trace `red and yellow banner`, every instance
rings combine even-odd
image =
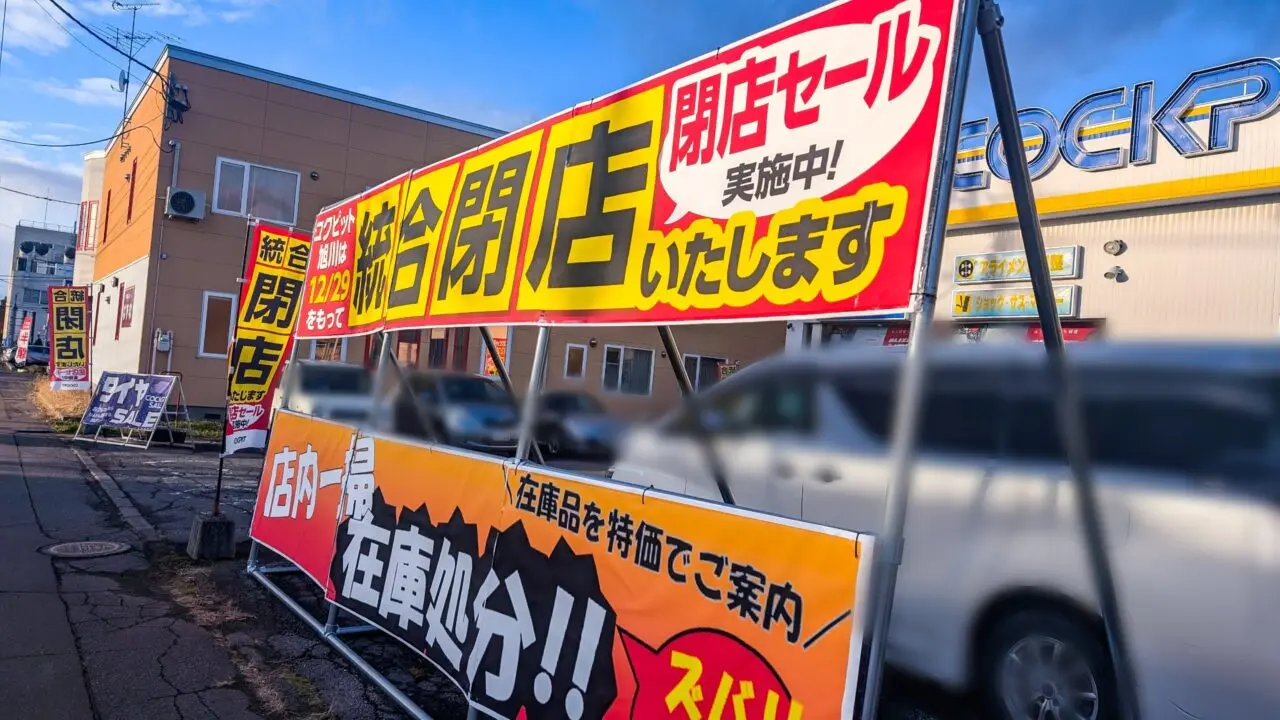
[[[906,310],[918,268],[939,163],[943,110],[954,85],[951,66],[959,3],[954,0],[842,0],[605,97],[573,108],[471,151],[404,175],[323,211],[315,223],[324,248],[311,261],[300,338],[354,335],[378,330],[486,324],[577,323],[655,324],[894,312]]]
[[[249,245],[240,294],[234,339],[229,359],[230,380],[227,413],[225,452],[232,453],[243,450],[265,448],[273,396],[277,389],[280,371],[289,356],[298,319],[308,265],[311,237],[309,233],[256,221],[249,228]]]
[[[277,415],[250,535],[306,570],[336,604],[405,642],[446,673],[474,703],[496,718],[557,717],[651,720],[655,718],[779,720],[851,717],[862,636],[863,601],[873,545],[870,537],[616,483],[530,469],[446,449],[364,435],[354,429],[284,411]]]
[[[89,391],[91,384],[90,378],[89,307],[89,289],[84,286],[48,287],[49,327],[49,378],[52,390],[66,390]]]

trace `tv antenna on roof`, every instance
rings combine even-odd
[[[179,37],[159,32],[139,33],[136,27],[137,15],[140,9],[160,6],[159,2],[125,2],[121,0],[112,0],[111,7],[116,10],[130,13],[131,19],[128,32],[117,27],[107,26],[108,31],[114,32],[116,46],[128,56],[129,60],[119,77],[119,82],[115,89],[123,94],[123,114],[127,117],[129,98],[130,65],[134,62],[135,55],[153,41],[173,42],[179,40]]]

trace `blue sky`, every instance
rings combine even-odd
[[[572,104],[602,94],[825,3],[820,0],[155,0],[138,13],[138,33],[166,33],[186,47],[510,130]],[[1043,106],[1059,114],[1090,91],[1154,79],[1160,101],[1192,70],[1255,55],[1280,56],[1280,1],[1261,0],[1003,0],[1006,34],[1018,104]],[[0,137],[46,143],[79,142],[111,135],[120,117],[124,99],[113,87],[124,59],[73,26],[48,0],[10,0],[0,72]],[[0,187],[78,202],[80,157],[88,148],[41,149],[0,142]],[[76,209],[0,191],[0,257],[8,258],[13,226],[21,219],[73,224]],[[128,29],[129,14],[112,9],[110,0],[58,0],[73,14],[114,39],[113,27]],[[969,118],[986,115],[990,106],[983,65],[977,61],[967,101]],[[153,40],[138,56],[150,65],[163,43]]]

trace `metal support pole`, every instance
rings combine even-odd
[[[1120,718],[1138,720],[1140,713],[1136,682],[1123,630],[1118,598],[1108,554],[1105,529],[1101,524],[1095,485],[1091,470],[1082,407],[1066,357],[1066,351],[1034,196],[1001,28],[1003,20],[998,4],[992,0],[980,0],[978,25],[1019,224],[1052,379],[1058,388],[1056,405],[1058,426],[1076,489],[1080,519],[1115,675]]]
[[[500,381],[513,402],[518,404],[514,387],[505,364],[505,360],[498,351],[495,341],[488,326],[479,326],[479,330],[487,352],[492,359]],[[540,448],[535,438],[530,447],[538,462],[543,465],[547,464]],[[526,403],[537,403],[537,398],[531,395],[525,399]]]
[[[898,572],[903,556],[904,534],[918,432],[926,389],[927,349],[933,323],[955,164],[959,133],[974,42],[978,0],[966,0],[953,41],[954,50],[950,70],[954,88],[944,110],[938,173],[933,177],[932,198],[924,259],[916,279],[907,353],[901,372],[896,396],[890,453],[890,479],[886,492],[883,531],[875,540],[874,564],[871,583],[871,646],[868,661],[861,720],[875,720],[877,716]]]
[[[522,462],[528,458],[530,446],[536,444],[535,434],[537,421],[538,405],[536,398],[540,396],[543,385],[549,347],[549,326],[539,326],[535,347],[531,376],[528,388],[526,400],[522,408],[520,427],[515,459]]]
[[[392,424],[388,422],[388,414],[386,398],[387,392],[387,377],[389,366],[395,364],[392,348],[394,342],[398,335],[395,331],[390,332],[382,331],[380,335],[379,357],[376,365],[373,386],[375,415],[373,425],[376,430],[383,431],[391,429]]]
[[[227,454],[227,434],[226,429],[231,401],[231,396],[237,364],[236,345],[238,338],[234,330],[238,322],[238,317],[231,317],[233,336],[228,348],[228,362],[221,447],[219,457],[212,511],[214,517],[220,516],[220,507],[224,472],[225,458]],[[249,281],[246,276],[247,262],[256,222],[251,218],[247,225],[242,256],[242,268],[237,280],[237,307],[243,294],[242,286]],[[169,431],[171,445],[173,437],[173,430],[170,426]]]
[[[727,481],[727,475],[714,446],[714,439],[702,424],[701,417],[698,406],[698,400],[673,333],[669,326],[663,325],[658,327],[659,335],[681,392],[693,419],[693,430],[708,465],[708,469],[724,503],[736,506],[735,498]]]
[[[253,572],[259,569],[259,545],[256,540],[250,539],[250,546],[246,568],[249,572]]]
[[[663,325],[658,327],[659,335],[683,398],[687,399],[693,396],[694,392],[693,384],[683,361],[683,356],[679,349],[672,332],[669,326]]]

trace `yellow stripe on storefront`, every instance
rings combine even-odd
[[[1090,210],[1115,209],[1123,207],[1201,197],[1252,193],[1280,187],[1280,167],[1269,168],[1198,178],[1191,178],[1043,198],[1037,199],[1037,209],[1042,216]],[[1012,202],[977,207],[952,209],[948,217],[948,226],[960,226],[1016,218],[1016,209]]]

